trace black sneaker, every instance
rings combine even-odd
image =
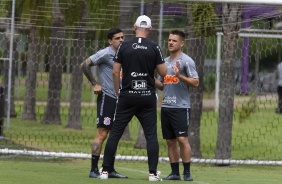
[[[184,181],[193,181],[192,175],[190,173],[186,173],[185,175],[184,173]]]
[[[172,174],[172,173],[167,176],[168,177],[163,178],[163,180],[181,180],[181,179],[180,175]]]
[[[108,178],[122,178],[126,179],[129,177],[124,175],[123,175],[115,171],[111,171],[113,172],[108,173]]]
[[[99,178],[100,177],[100,173],[97,171],[91,171],[89,175],[89,178]]]

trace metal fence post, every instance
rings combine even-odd
[[[5,105],[4,90],[3,86],[0,85],[0,137],[4,136],[3,135],[4,123],[4,117],[5,115],[4,111],[5,107],[4,109]]]

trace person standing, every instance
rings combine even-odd
[[[113,83],[112,73],[113,63],[113,58],[119,45],[124,39],[124,35],[121,29],[117,28],[113,28],[109,30],[107,35],[108,39],[109,46],[99,51],[91,56],[81,63],[81,68],[84,74],[87,78],[91,84],[93,89],[94,93],[98,95],[97,100],[97,132],[92,144],[91,169],[89,176],[91,178],[100,178],[100,173],[98,167],[98,163],[100,156],[103,143],[107,137],[112,127],[115,110],[116,102],[116,97],[114,88]],[[109,177],[114,178],[127,178],[129,177],[120,174],[113,169],[109,174]],[[93,76],[91,70],[91,66],[98,66],[98,75],[100,80],[100,84]]]
[[[194,181],[190,173],[191,153],[191,148],[188,139],[188,132],[190,117],[190,102],[189,87],[197,87],[199,83],[198,75],[194,61],[189,56],[182,52],[182,48],[184,44],[185,35],[183,31],[178,30],[174,30],[170,32],[168,40],[168,49],[170,53],[170,57],[164,58],[168,69],[167,75],[164,77],[160,76],[159,79],[155,78],[156,86],[158,89],[163,90],[163,98],[161,110],[161,125],[163,138],[166,139],[168,154],[172,172],[162,180],[181,180],[179,169],[179,159],[181,157],[184,168],[183,172],[185,181]],[[180,152],[179,151],[177,143],[179,144]]]
[[[280,114],[282,114],[282,60],[277,66],[277,75],[278,81],[277,85],[278,101],[278,108],[276,112]]]
[[[128,41],[121,43],[114,58],[113,75],[115,91],[118,98],[114,123],[105,147],[103,163],[103,169],[100,179],[108,179],[108,175],[113,169],[113,157],[116,152],[118,143],[126,127],[134,115],[138,118],[144,131],[145,136],[147,143],[147,149],[149,173],[149,181],[162,181],[157,170],[159,151],[159,145],[157,137],[156,97],[154,75],[155,69],[160,76],[166,76],[167,69],[163,59],[160,47],[156,44],[146,38],[152,29],[151,24],[151,19],[144,15],[137,17],[134,27],[136,33],[136,37]],[[121,69],[122,71],[122,78],[121,89],[119,78]]]

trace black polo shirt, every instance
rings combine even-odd
[[[122,69],[122,82],[120,92],[120,94],[135,94],[141,96],[146,96],[151,94],[155,91],[154,72],[158,64],[164,63],[160,47],[155,43],[145,38],[136,37],[132,39],[121,43],[118,49],[114,58],[115,62],[121,63]]]

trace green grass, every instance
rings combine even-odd
[[[4,134],[10,140],[0,140],[0,148],[5,148],[16,149],[24,147],[31,149],[47,151],[81,152],[90,153],[90,146],[96,132],[96,111],[95,106],[82,107],[82,130],[65,129],[68,117],[68,107],[61,107],[61,115],[62,125],[46,124],[42,124],[39,120],[43,118],[45,106],[39,106],[37,116],[38,122],[21,121],[20,117],[11,119],[10,127],[10,131],[6,133],[6,124],[4,128]],[[281,139],[282,141],[282,130],[281,117],[274,113],[274,108],[266,108],[262,110],[258,110],[252,114],[243,122],[239,122],[238,114],[237,110],[234,114],[233,121],[232,144],[232,159],[244,159],[267,160],[282,160],[281,152],[282,148]],[[217,113],[213,111],[205,111],[202,115],[200,134],[201,136],[201,149],[203,158],[214,158],[215,154],[217,135]],[[118,154],[127,155],[137,155],[146,156],[146,150],[134,148],[138,133],[139,123],[135,117],[129,124],[130,134],[133,141],[125,141],[121,140],[118,147]],[[158,122],[158,135],[160,147],[160,156],[167,156],[166,144],[162,137],[160,122]],[[17,106],[16,110],[20,115],[22,110],[21,106]]]
[[[67,105],[68,100],[64,99],[66,92],[66,86],[64,83],[61,95],[61,106],[60,111],[62,124],[56,125],[41,124],[45,112],[48,86],[48,77],[47,73],[37,73],[37,102],[44,102],[36,106],[36,115],[37,121],[33,122],[21,120],[21,115],[23,111],[23,101],[25,90],[24,82],[20,82],[20,92],[18,97],[15,97],[15,107],[18,117],[10,119],[10,129],[7,133],[7,123],[4,124],[4,135],[10,140],[0,140],[0,148],[21,149],[25,148],[30,149],[48,151],[81,152],[90,153],[90,146],[96,132],[96,110],[95,103],[85,103],[88,102],[95,102],[90,87],[84,77],[84,81],[82,95],[82,104],[81,116],[82,130],[66,129],[69,113],[69,108]],[[257,99],[257,109],[242,121],[239,117],[243,107],[239,105],[245,102],[241,100],[234,109],[233,120],[232,143],[232,159],[278,160],[282,160],[282,122],[282,117],[274,113],[277,102],[273,100],[267,100],[261,96]],[[206,110],[202,113],[200,130],[201,144],[200,146],[203,158],[214,158],[216,149],[217,133],[218,113],[210,110]],[[118,154],[129,155],[137,155],[146,156],[146,150],[133,148],[138,135],[139,123],[135,117],[129,124],[130,133],[132,140],[128,141],[121,140],[118,149]],[[166,144],[162,137],[160,122],[160,118],[158,116],[158,135],[160,146],[160,156],[167,156]],[[69,76],[63,74],[63,82]],[[22,77],[19,81],[26,81]],[[236,100],[241,96],[235,96]]]
[[[148,183],[148,167],[146,162],[134,162],[116,161],[115,166],[117,171],[130,177],[128,179],[113,179],[103,180],[91,178],[88,178],[90,164],[90,160],[86,159],[65,159],[25,157],[15,157],[11,156],[7,159],[8,156],[0,156],[0,184],[47,184],[51,183],[66,184],[88,184],[97,183],[104,184],[137,184]],[[253,184],[251,183],[260,184],[276,184],[281,182],[282,178],[282,171],[280,166],[242,166],[216,167],[212,165],[202,164],[191,164],[191,171],[194,181],[188,183],[207,184]],[[162,173],[161,176],[164,177],[170,173],[170,165],[167,163],[159,163],[158,168]],[[182,181],[162,181],[165,183],[173,183],[180,182]],[[180,172],[182,172],[183,167],[180,163]]]

